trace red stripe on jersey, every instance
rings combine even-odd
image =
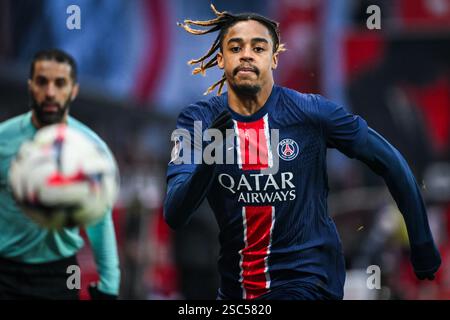
[[[274,222],[274,207],[270,206],[244,206],[243,211],[244,237],[245,247],[240,251],[241,257],[241,280],[244,299],[254,299],[268,292],[270,285],[270,278],[268,270],[268,257],[270,253],[271,238],[271,234]],[[242,170],[261,170],[269,168],[269,152],[268,148],[269,142],[267,117],[263,117],[258,120],[251,122],[236,122],[238,138],[238,154]]]
[[[268,143],[269,137],[266,137],[266,131],[264,125],[264,117],[252,122],[237,122],[238,135],[240,152],[240,162],[241,160],[243,170],[259,170],[268,168]]]
[[[244,299],[253,299],[267,292],[270,286],[270,279],[268,271],[268,256],[270,252],[271,238],[271,233],[274,221],[274,207],[270,206],[259,206],[255,207],[243,207],[245,248],[241,250],[241,276],[242,286],[244,290]]]

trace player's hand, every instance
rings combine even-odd
[[[109,294],[103,292],[99,290],[97,284],[93,283],[91,283],[88,288],[89,293],[91,300],[117,300],[119,296],[115,295]]]
[[[215,143],[224,143],[227,138],[227,134],[230,135],[235,132],[232,130],[226,130],[229,129],[233,129],[234,124],[231,113],[226,109],[220,113],[214,120],[211,124],[206,131],[212,129],[219,130],[221,134],[221,140],[216,140],[214,139]],[[204,150],[205,147],[211,143],[203,140],[201,146],[194,138],[194,145],[197,150]],[[210,133],[206,132],[208,136],[208,134]]]
[[[234,124],[231,113],[226,109],[220,113],[215,119],[209,128],[210,129],[216,129],[220,130],[223,136],[225,137],[226,133],[226,129],[232,129],[234,126]]]
[[[435,280],[435,274],[439,268],[441,264],[441,257],[433,242],[420,245],[411,245],[411,260],[416,276],[419,280]]]

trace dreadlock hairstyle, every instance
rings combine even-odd
[[[273,41],[273,52],[274,54],[285,51],[285,46],[280,41],[279,23],[257,14],[253,13],[244,13],[235,15],[226,11],[220,12],[211,3],[211,7],[217,18],[211,20],[201,21],[190,20],[188,19],[184,20],[184,24],[176,23],[192,35],[202,35],[218,31],[220,32],[209,49],[206,54],[199,58],[188,61],[188,64],[192,65],[196,65],[200,64],[200,66],[195,68],[192,73],[205,75],[207,69],[211,68],[217,65],[217,51],[221,49],[223,39],[229,28],[241,21],[255,20],[266,26],[270,33]],[[221,79],[208,88],[204,95],[210,94],[218,85],[218,95],[220,95],[226,80],[225,73],[224,73]],[[195,29],[190,26],[209,27],[208,29]]]

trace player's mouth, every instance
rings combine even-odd
[[[46,103],[42,105],[42,110],[45,112],[57,112],[59,109],[59,104],[57,103]]]
[[[244,66],[246,67],[237,67],[234,71],[234,75],[240,74],[245,75],[251,74],[253,73],[257,75],[259,74],[259,70],[257,68],[249,66]]]

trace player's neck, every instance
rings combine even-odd
[[[31,119],[33,126],[37,129],[43,128],[42,127],[42,125],[37,118],[35,113],[33,112],[32,111],[32,115]]]
[[[254,95],[240,95],[233,90],[229,88],[228,93],[228,103],[231,109],[235,112],[242,115],[247,116],[253,115],[257,112],[264,106],[270,95],[273,87],[273,80],[272,82],[262,87],[258,93]]]
[[[40,129],[46,125],[41,124],[36,115],[34,111],[32,113],[31,120],[32,124],[36,129]],[[59,123],[63,123],[67,124],[68,120],[68,113],[66,113],[63,118],[61,122]]]

